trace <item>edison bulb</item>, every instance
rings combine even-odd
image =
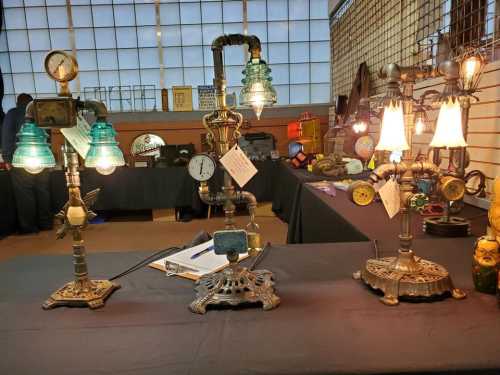
[[[463,66],[465,70],[464,75],[464,79],[466,86],[470,86],[472,80],[475,74],[479,68],[480,62],[478,58],[474,56],[472,56],[465,60]]]
[[[112,165],[109,159],[104,157],[98,160],[96,164],[96,169],[100,174],[105,175],[109,175],[113,173],[116,169],[116,166]]]
[[[39,158],[32,157],[25,159],[25,164],[23,168],[28,172],[32,174],[37,174],[43,171],[44,167],[39,163],[41,162],[37,159]]]
[[[252,107],[257,118],[259,121],[264,105],[264,98],[262,94],[264,90],[262,83],[258,82],[252,85],[251,89],[252,95],[251,99]]]
[[[422,118],[420,117],[418,117],[415,124],[415,133],[416,135],[420,135],[424,132],[425,128],[425,124]]]

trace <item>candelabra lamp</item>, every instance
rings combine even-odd
[[[55,167],[55,159],[46,140],[48,135],[40,127],[59,129],[71,128],[77,125],[77,112],[83,110],[89,110],[95,113],[96,120],[90,131],[90,145],[84,144],[84,149],[89,146],[86,159],[86,166],[96,168],[101,174],[109,174],[118,166],[124,165],[124,158],[115,139],[115,132],[110,124],[106,122],[107,110],[103,103],[90,100],[82,101],[72,98],[68,88],[68,82],[76,77],[78,70],[77,62],[72,56],[63,51],[50,51],[45,60],[46,71],[53,79],[61,83],[61,89],[58,97],[53,98],[35,99],[26,108],[25,122],[18,135],[19,141],[13,157],[13,166],[26,169],[30,173],[39,173],[45,168]],[[64,147],[64,158],[69,200],[55,218],[62,220],[62,226],[57,232],[57,239],[63,238],[67,233],[71,233],[73,244],[74,279],[53,293],[42,305],[45,310],[59,306],[71,306],[97,308],[103,306],[106,299],[120,286],[108,280],[91,280],[88,275],[85,248],[81,233],[90,220],[96,216],[89,208],[97,199],[99,189],[90,192],[82,199],[80,189],[78,154],[72,144],[66,140]]]
[[[438,67],[438,72],[445,80],[443,92],[437,95],[435,102],[440,108],[434,136],[430,144],[432,148],[433,161],[435,165],[440,165],[440,151],[446,147],[449,151],[450,160],[455,167],[449,174],[463,180],[466,184],[469,177],[464,174],[469,162],[466,139],[467,138],[469,113],[472,98],[478,99],[474,96],[485,64],[484,57],[476,50],[471,50],[464,53],[458,61],[448,59],[440,63]],[[458,213],[463,205],[462,199],[454,201],[444,201],[445,214],[437,217],[431,217],[424,220],[424,231],[428,233],[443,236],[454,237],[471,235],[471,222],[459,216],[453,216],[452,213]]]
[[[411,210],[424,204],[425,198],[416,191],[416,179],[421,175],[432,176],[438,183],[440,193],[445,199],[454,200],[460,199],[464,193],[464,184],[462,180],[451,176],[442,176],[439,167],[429,162],[413,162],[410,145],[413,131],[413,85],[416,78],[425,76],[428,72],[411,67],[401,67],[391,63],[382,70],[382,75],[388,79],[387,94],[383,99],[384,107],[380,138],[375,150],[402,153],[402,157],[399,162],[384,164],[377,167],[367,181],[359,181],[352,184],[349,189],[350,198],[358,205],[366,205],[371,203],[375,196],[374,184],[382,180],[394,179],[399,186],[399,198],[394,198],[399,201],[401,224],[401,231],[399,235],[400,244],[397,256],[367,260],[360,271],[353,274],[354,278],[363,280],[368,286],[383,292],[382,302],[387,305],[397,305],[400,298],[429,298],[450,293],[455,299],[464,298],[466,294],[454,287],[450,275],[443,266],[416,256],[412,249]],[[400,80],[403,85],[403,93],[399,89]]]
[[[240,128],[243,122],[243,115],[227,108],[226,101],[226,84],[223,61],[223,50],[224,46],[248,45],[250,58],[244,69],[243,87],[240,96],[240,104],[252,107],[259,119],[264,106],[276,103],[276,93],[271,84],[270,70],[265,61],[261,59],[261,41],[255,36],[237,34],[221,35],[214,40],[211,47],[214,61],[214,83],[217,109],[203,117],[203,124],[207,132],[207,142],[212,150],[212,154],[199,154],[192,158],[188,166],[191,176],[200,182],[199,195],[202,201],[210,205],[222,205],[225,213],[225,230],[235,230],[234,216],[236,203],[246,203],[251,220],[247,226],[248,250],[251,256],[257,255],[262,249],[259,227],[255,221],[256,197],[248,191],[236,191],[231,175],[217,161],[228,152],[240,136]],[[264,271],[264,287],[256,287],[255,283],[262,283],[261,277],[257,277],[257,271],[251,271],[238,265],[232,256],[231,266],[222,271],[221,275],[209,275],[199,280],[197,290],[197,299],[189,306],[194,313],[204,313],[207,305],[229,304],[234,305],[249,302],[262,301],[265,309],[276,307],[279,303],[279,298],[274,294],[272,273]],[[223,168],[224,182],[221,192],[211,192],[207,181],[214,175],[216,168]],[[203,285],[219,285],[221,281],[226,286],[226,290],[209,288]],[[254,295],[238,293],[242,289],[254,291]],[[226,298],[217,298],[218,293],[224,293]],[[273,301],[265,304],[264,299]],[[270,300],[269,295],[273,296]]]

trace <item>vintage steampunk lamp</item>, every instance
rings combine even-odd
[[[103,103],[90,100],[82,101],[72,98],[68,88],[68,82],[75,78],[78,72],[77,62],[72,56],[63,51],[54,50],[48,53],[45,62],[45,68],[50,77],[61,83],[61,89],[58,97],[54,98],[34,99],[26,108],[25,122],[18,135],[19,141],[13,157],[13,166],[26,169],[29,173],[39,173],[45,168],[55,167],[54,157],[46,141],[47,133],[38,127],[61,129],[77,127],[77,112],[86,109],[94,112],[96,120],[91,129],[90,149],[87,154],[86,166],[96,168],[101,174],[109,174],[118,166],[124,165],[123,156],[114,137],[116,133],[106,120],[107,110]],[[70,231],[73,239],[74,279],[52,294],[43,305],[44,310],[59,306],[77,306],[95,308],[103,306],[106,298],[120,286],[107,280],[91,280],[88,276],[85,249],[81,232],[95,215],[89,208],[96,201],[99,189],[90,192],[82,199],[80,192],[80,181],[78,169],[78,154],[69,142],[65,140],[64,153],[69,200],[56,217],[62,220],[63,224],[57,233],[57,238],[62,238]]]
[[[440,162],[440,149],[449,148],[450,158],[456,169],[450,174],[466,182],[470,178],[464,173],[469,161],[466,141],[468,130],[469,113],[471,104],[471,98],[477,98],[473,95],[476,91],[485,63],[483,56],[476,50],[467,50],[458,61],[448,59],[440,63],[437,70],[439,75],[443,76],[445,83],[443,92],[437,95],[435,101],[440,107],[435,133],[431,142],[433,163],[439,166]],[[458,212],[461,208],[462,199],[454,202],[445,202],[445,215],[437,217],[431,217],[424,220],[424,229],[427,233],[448,236],[465,236],[471,233],[470,222],[462,217],[449,215],[453,212]],[[467,194],[475,194],[467,190]]]
[[[240,136],[240,128],[244,119],[242,115],[229,109],[226,104],[226,83],[223,62],[223,46],[248,45],[250,58],[244,70],[243,88],[240,94],[240,104],[252,107],[259,119],[264,106],[276,103],[276,93],[271,84],[270,71],[265,61],[261,59],[261,45],[258,37],[238,34],[218,36],[212,43],[212,48],[214,63],[214,83],[217,109],[203,117],[203,124],[207,131],[207,141],[215,155],[215,158],[207,154],[199,154],[192,158],[188,167],[191,176],[200,182],[199,193],[202,202],[211,205],[222,205],[225,213],[225,229],[235,229],[234,216],[236,203],[246,203],[249,211],[250,221],[247,227],[248,245],[250,255],[257,255],[262,249],[259,227],[255,221],[256,199],[252,193],[235,189],[232,179],[228,171],[224,170],[224,183],[221,192],[210,192],[208,181],[214,174],[217,167],[217,160],[227,153]],[[227,256],[231,264],[222,272],[206,276],[197,281],[197,298],[190,306],[191,311],[204,314],[208,305],[237,305],[250,302],[261,302],[265,310],[275,308],[279,303],[279,299],[274,292],[272,273],[264,270],[252,271],[240,266],[237,262],[238,256]]]
[[[429,71],[411,67],[400,67],[391,63],[382,70],[382,75],[388,79],[387,88],[387,95],[383,98],[384,108],[380,138],[375,150],[402,152],[402,160],[397,163],[380,165],[371,174],[368,181],[359,181],[352,184],[349,191],[352,200],[359,205],[371,204],[375,196],[374,184],[392,177],[399,183],[400,202],[401,232],[399,236],[400,244],[397,256],[367,260],[360,271],[353,274],[354,278],[361,279],[372,288],[382,291],[384,295],[380,300],[387,305],[398,305],[400,297],[415,298],[428,298],[449,293],[456,299],[464,298],[466,294],[454,287],[450,276],[446,269],[440,265],[416,256],[412,250],[411,209],[425,204],[425,197],[416,192],[415,181],[421,175],[431,176],[439,182],[439,191],[446,200],[458,200],[463,196],[465,188],[463,180],[450,176],[442,176],[439,167],[429,162],[413,162],[410,145],[413,132],[413,86],[416,78],[428,75]],[[403,86],[403,93],[399,89],[400,80]]]

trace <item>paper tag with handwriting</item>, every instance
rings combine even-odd
[[[221,163],[238,185],[242,188],[257,172],[257,170],[253,164],[248,158],[242,150],[241,150],[236,143],[220,160]]]
[[[381,199],[390,219],[391,219],[399,212],[400,208],[400,195],[399,184],[395,180],[391,178],[378,190],[379,196],[380,194]]]

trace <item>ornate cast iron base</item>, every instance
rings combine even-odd
[[[269,310],[278,306],[280,302],[280,298],[275,294],[273,276],[272,272],[265,270],[249,271],[249,270],[236,264],[232,264],[221,272],[204,276],[198,281],[195,289],[197,292],[197,299],[190,304],[189,309],[195,313],[204,314],[208,305],[226,305],[235,306],[246,303],[254,303],[261,302],[264,310]]]
[[[384,295],[381,299],[383,303],[390,306],[399,304],[399,297],[422,298],[429,298],[439,296],[444,294],[450,292],[453,298],[458,299],[462,299],[466,297],[465,293],[459,289],[454,288],[452,281],[447,270],[440,265],[420,258],[415,256],[412,251],[399,251],[399,257],[388,257],[376,259],[369,259],[362,270],[353,274],[354,279],[362,279],[366,284],[375,289],[383,291]]]
[[[116,290],[121,286],[107,280],[87,280],[89,279],[81,281],[71,281],[55,292],[46,300],[42,306],[45,309],[49,309],[61,306],[84,307],[88,307],[92,309],[103,307],[106,299]]]

